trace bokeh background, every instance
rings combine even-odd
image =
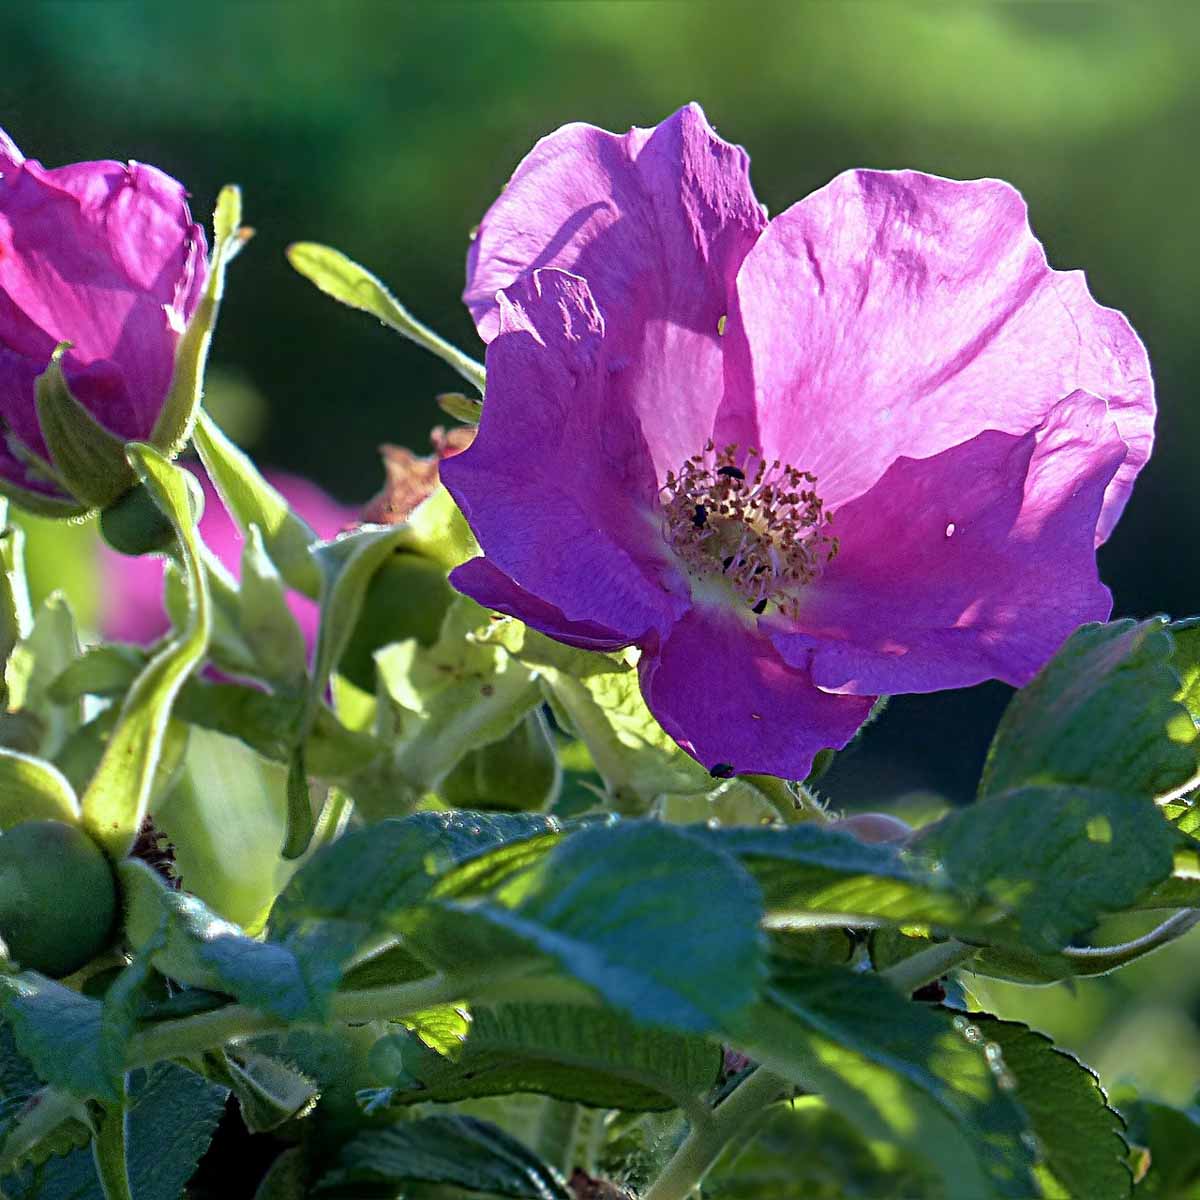
[[[0,10],[0,122],[27,154],[51,165],[95,157],[134,158],[159,165],[185,182],[203,219],[223,182],[240,182],[257,236],[233,268],[215,350],[209,405],[261,462],[307,475],[347,503],[363,503],[382,479],[375,447],[385,441],[426,448],[438,393],[459,387],[449,369],[360,315],[333,305],[291,271],[282,252],[293,239],[328,241],[375,270],[421,318],[474,354],[478,343],[458,298],[469,231],[536,138],[572,119],[617,130],[654,123],[691,98],[699,100],[722,135],[749,148],[757,192],[774,213],[850,166],[913,167],[953,177],[1002,176],[1022,189],[1054,266],[1086,268],[1094,295],[1127,313],[1151,350],[1160,401],[1159,446],[1101,563],[1121,614],[1200,612],[1200,508],[1195,504],[1200,277],[1200,5],[1037,1],[994,4],[625,0],[533,2],[140,4],[69,0]],[[1008,989],[994,999],[1009,1016],[1023,1014],[1075,1047],[1110,1080],[1124,1076],[1179,1102],[1200,1085],[1200,951],[1185,944],[1113,979],[1046,991]],[[822,783],[837,806],[921,806],[915,792],[959,803],[970,796],[1007,690],[998,685],[899,701]],[[33,535],[37,586],[68,586],[86,616],[96,605],[89,529]]]

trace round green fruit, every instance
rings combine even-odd
[[[401,550],[391,556],[374,574],[367,587],[361,613],[339,664],[338,671],[359,688],[371,693],[375,690],[374,652],[384,646],[414,637],[425,647],[437,642],[446,611],[456,594],[449,584],[444,566],[419,554]]]
[[[91,961],[109,942],[117,909],[115,877],[105,854],[81,829],[55,820],[23,822],[0,835],[0,933],[11,957],[22,966],[55,978],[69,975]]]

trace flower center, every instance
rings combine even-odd
[[[798,605],[796,589],[813,581],[838,552],[838,539],[830,534],[834,513],[826,511],[815,490],[816,476],[775,460],[769,463],[755,447],[748,447],[743,456],[735,443],[718,451],[710,439],[702,452],[689,458],[677,472],[668,472],[663,489],[664,537],[693,577],[721,578],[759,615],[774,602],[783,614],[795,617]]]

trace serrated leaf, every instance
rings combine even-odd
[[[951,813],[922,831],[918,846],[941,861],[952,884],[969,902],[993,904],[1011,915],[1026,946],[1040,952],[1053,952],[1068,944],[1074,936],[1087,930],[1101,915],[1133,905],[1142,894],[1171,875],[1176,834],[1149,798],[1081,787],[1033,786],[988,796],[968,807]]]
[[[989,1046],[998,1047],[1008,1077],[1013,1081],[1015,1096],[1029,1118],[1040,1151],[1045,1196],[1081,1200],[1126,1200],[1132,1193],[1133,1179],[1127,1163],[1127,1151],[1121,1118],[1107,1103],[1097,1077],[1072,1055],[1055,1047],[1049,1038],[1017,1022],[1002,1021],[988,1014],[965,1014]]]
[[[228,1085],[237,1097],[243,1122],[251,1133],[266,1132],[277,1128],[290,1120],[304,1116],[317,1102],[319,1092],[316,1084],[302,1073],[268,1055],[240,1050],[219,1051],[219,1079]]]
[[[186,565],[193,603],[186,626],[157,653],[139,676],[122,704],[118,723],[81,801],[84,821],[90,831],[115,859],[124,855],[132,845],[146,813],[174,699],[189,674],[202,661],[210,630],[210,604],[184,474],[148,445],[132,443],[126,448],[130,461],[154,499],[175,526],[182,560]]]
[[[1197,772],[1197,727],[1177,699],[1181,684],[1171,662],[1175,646],[1162,618],[1139,623],[1129,620],[1081,627],[1027,686],[1014,696],[997,729],[979,787],[981,797],[1028,785],[1079,785],[1139,796],[1163,796],[1182,786]]]
[[[891,1141],[934,1164],[955,1200],[1028,1199],[1036,1193],[1031,1176],[1034,1156],[1024,1137],[1027,1127],[1024,1114],[1001,1085],[1003,1065],[985,1055],[982,1039],[972,1036],[969,1022],[907,1001],[876,976],[833,968],[790,971],[771,985],[765,1000],[744,1010],[727,1028],[736,1045],[803,1090],[818,1093],[867,1137]]]
[[[511,1093],[538,1093],[586,1105],[630,1111],[657,1111],[688,1104],[716,1084],[721,1065],[721,1050],[705,1039],[637,1027],[625,1018],[600,1008],[520,1004],[472,1008],[463,1039],[449,1055],[430,1048],[423,1036],[398,1034],[384,1039],[372,1050],[372,1065],[389,1086],[388,1103],[402,1105],[425,1102],[446,1102]]]
[[[120,1097],[104,1061],[101,1047],[102,1003],[28,970],[18,975],[0,974],[0,1013],[9,1024],[17,1047],[43,1081],[81,1098],[97,1098],[111,1102],[118,1102]]]
[[[195,897],[168,889],[153,871],[138,860],[125,860],[119,868],[128,937],[137,949],[144,948],[160,972],[188,984],[231,995],[245,1004],[286,1020],[322,1020],[324,994],[311,986],[297,960],[286,947],[249,938],[241,929],[215,916]]]
[[[932,874],[894,845],[864,843],[848,833],[810,823],[782,828],[693,828],[693,834],[734,856],[751,872],[763,890],[767,915],[784,918],[815,914],[883,920],[910,923],[962,924],[966,916],[965,906],[943,879]]]
[[[37,758],[0,748],[0,832],[24,821],[52,819],[74,824],[80,818],[79,802],[69,781],[52,765]]]
[[[179,1200],[209,1144],[224,1109],[226,1091],[173,1064],[158,1064],[150,1070],[131,1074],[128,1112],[127,1161],[131,1189],[136,1200]],[[9,1200],[100,1200],[101,1194],[90,1149],[83,1148],[4,1178],[0,1184]]]
[[[207,413],[200,411],[193,432],[194,443],[209,476],[226,508],[244,534],[254,525],[260,529],[266,552],[290,587],[314,599],[321,593],[321,574],[309,551],[319,540],[316,534],[289,506],[279,491],[266,481],[250,459],[224,434]]]
[[[347,834],[320,851],[295,874],[278,899],[269,919],[269,935],[292,948],[312,985],[329,992],[336,987],[346,964],[357,954],[402,929],[410,910],[425,900],[438,879],[455,865],[503,844],[555,838],[561,828],[552,818],[525,814],[425,813],[404,819],[390,819]]]
[[[549,970],[600,995],[608,1005],[644,1024],[690,1033],[708,1033],[724,1018],[752,1000],[764,967],[758,924],[762,914],[761,894],[755,882],[732,858],[683,831],[652,822],[629,822],[622,825],[584,828],[522,868],[487,879],[487,857],[473,864],[482,872],[472,885],[454,876],[442,883],[409,929],[409,945],[435,965],[448,970],[512,968]]]
[[[360,1135],[341,1150],[339,1165],[318,1184],[318,1193],[349,1189],[342,1194],[353,1194],[355,1185],[371,1184],[397,1186],[405,1182],[448,1184],[470,1192],[512,1197],[516,1200],[571,1200],[571,1195],[556,1172],[519,1142],[491,1123],[464,1116],[433,1116],[385,1130]]]
[[[315,243],[296,243],[288,248],[288,260],[294,268],[323,292],[341,303],[365,312],[442,359],[483,394],[485,383],[484,368],[413,317],[374,275],[333,248]]]

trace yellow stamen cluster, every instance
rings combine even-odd
[[[735,443],[718,451],[710,439],[703,451],[687,460],[677,473],[669,471],[662,489],[665,539],[693,577],[721,577],[760,615],[772,602],[788,617],[797,614],[797,589],[813,581],[838,552],[838,539],[830,534],[833,512],[827,512],[815,490],[816,476],[775,460],[768,462],[754,446],[742,453]]]

